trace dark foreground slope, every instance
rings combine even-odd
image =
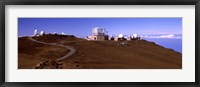
[[[173,50],[165,48],[154,43],[143,40],[127,41],[120,42],[112,41],[88,41],[71,36],[66,36],[68,37],[57,35],[58,36],[52,35],[46,35],[48,36],[44,36],[33,38],[40,41],[51,42],[55,42],[60,43],[66,45],[72,46],[76,49],[76,53],[72,56],[61,61],[59,61],[63,63],[62,68],[66,68],[95,69],[181,69],[182,67],[182,54]],[[61,48],[57,48],[53,47],[55,49],[60,49],[58,50],[54,50],[51,55],[53,58],[53,53],[57,55],[58,56],[57,52],[60,52],[60,56],[64,54],[63,52],[67,51]],[[19,56],[19,66],[23,64],[25,68],[24,62],[28,62],[30,61],[24,58],[27,58],[23,56]],[[38,62],[42,60],[38,57],[36,56],[33,58],[31,58],[32,61],[37,60]],[[29,53],[34,53],[38,55],[39,54],[43,52],[39,52],[36,50],[30,50],[31,52]],[[23,40],[19,40],[19,43],[25,42]],[[23,54],[20,50],[18,54]],[[49,56],[49,54],[45,54],[45,56]],[[26,55],[30,55],[34,56],[35,55],[29,54]],[[41,58],[45,60],[46,57]],[[29,46],[33,48],[35,46]],[[42,47],[40,50],[44,50]],[[21,44],[20,46],[25,46]],[[49,47],[45,48],[46,49]],[[19,50],[21,49],[20,47]]]
[[[51,60],[49,61],[57,59],[58,57],[62,57],[63,56],[70,51],[66,49],[65,49],[61,47],[60,47],[45,45],[33,42],[28,39],[28,37],[21,37],[23,38],[18,38],[18,68],[21,69],[30,69],[34,67],[32,66],[34,66],[42,61]]]

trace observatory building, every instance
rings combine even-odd
[[[87,37],[88,40],[92,40],[101,41],[108,40],[107,30],[106,32],[105,29],[106,28],[96,27],[92,29],[92,35]]]
[[[43,31],[42,31],[40,32],[40,36],[42,36],[46,33]]]
[[[39,34],[38,30],[34,30],[34,36],[42,36],[46,33],[43,31],[42,30]]]
[[[116,41],[124,41],[129,40],[127,41],[141,40],[141,37],[140,37],[136,34],[131,35],[127,36],[123,34],[119,34],[118,36],[110,36],[109,38],[108,33],[105,28],[100,27],[96,27],[92,29],[92,35],[86,37],[85,39],[95,41],[103,41],[107,40]]]
[[[34,30],[34,36],[39,36],[38,30],[36,30],[38,29]]]
[[[119,34],[117,37],[116,36],[114,40],[117,41],[122,41],[126,40],[126,39],[123,34]]]

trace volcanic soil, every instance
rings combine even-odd
[[[145,40],[123,41],[89,41],[79,38],[77,38],[72,35],[51,35],[50,34],[46,35],[37,37],[32,37],[33,39],[49,43],[57,43],[73,47],[77,51],[73,55],[69,57],[57,62],[61,63],[61,67],[59,68],[66,69],[182,69],[182,54],[171,49],[166,48],[158,45],[156,43],[147,41]],[[56,46],[54,46],[46,45],[34,42],[28,39],[28,37],[20,37],[22,38],[18,38],[18,68],[21,69],[32,69],[34,66],[43,61],[55,61],[56,59],[61,57],[69,53],[68,49]],[[50,68],[52,68],[47,66],[53,66],[51,65],[46,65],[46,67]],[[54,67],[55,69],[58,67]]]

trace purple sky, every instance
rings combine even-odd
[[[40,31],[42,30],[46,32],[47,33],[51,33],[55,32],[59,33],[63,32],[67,34],[74,35],[78,37],[85,37],[91,34],[91,32],[92,28],[97,27],[103,27],[107,30],[109,35],[116,35],[120,34],[131,35],[135,33],[140,34],[182,34],[182,18],[18,18],[18,36],[26,36],[33,35],[34,30],[36,29]]]

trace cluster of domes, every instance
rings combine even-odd
[[[34,31],[34,36],[42,36],[46,33],[44,31],[40,31],[40,34],[37,29]]]

